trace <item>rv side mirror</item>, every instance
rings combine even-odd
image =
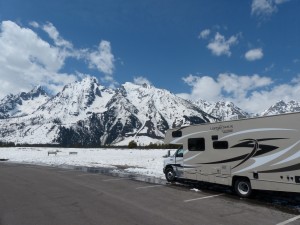
[[[162,156],[165,158],[171,157],[170,156],[170,151],[169,149],[167,155]]]

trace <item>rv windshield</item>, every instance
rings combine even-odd
[[[180,146],[176,151],[174,155],[176,157],[183,157],[183,155],[184,149],[183,151],[183,146]]]

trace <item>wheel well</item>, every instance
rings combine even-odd
[[[165,170],[166,168],[166,170],[170,168],[173,170],[173,167],[171,165],[167,165],[169,166],[166,166]]]
[[[236,180],[246,180],[250,183],[251,183],[249,178],[248,177],[240,176],[234,176],[232,179],[232,187],[234,187]]]

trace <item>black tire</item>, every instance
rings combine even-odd
[[[246,179],[237,179],[235,182],[234,187],[236,194],[241,197],[246,198],[250,197],[252,193],[252,190],[250,181]]]
[[[165,172],[165,176],[167,181],[170,182],[174,182],[176,179],[176,174],[174,170],[172,169],[174,168],[167,168]]]

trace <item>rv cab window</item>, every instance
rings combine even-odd
[[[192,138],[188,139],[188,147],[189,151],[204,151],[205,149],[205,139],[203,138]]]
[[[179,157],[183,157],[183,155],[184,149],[183,151],[183,146],[182,146],[176,151],[176,155],[174,156]]]

